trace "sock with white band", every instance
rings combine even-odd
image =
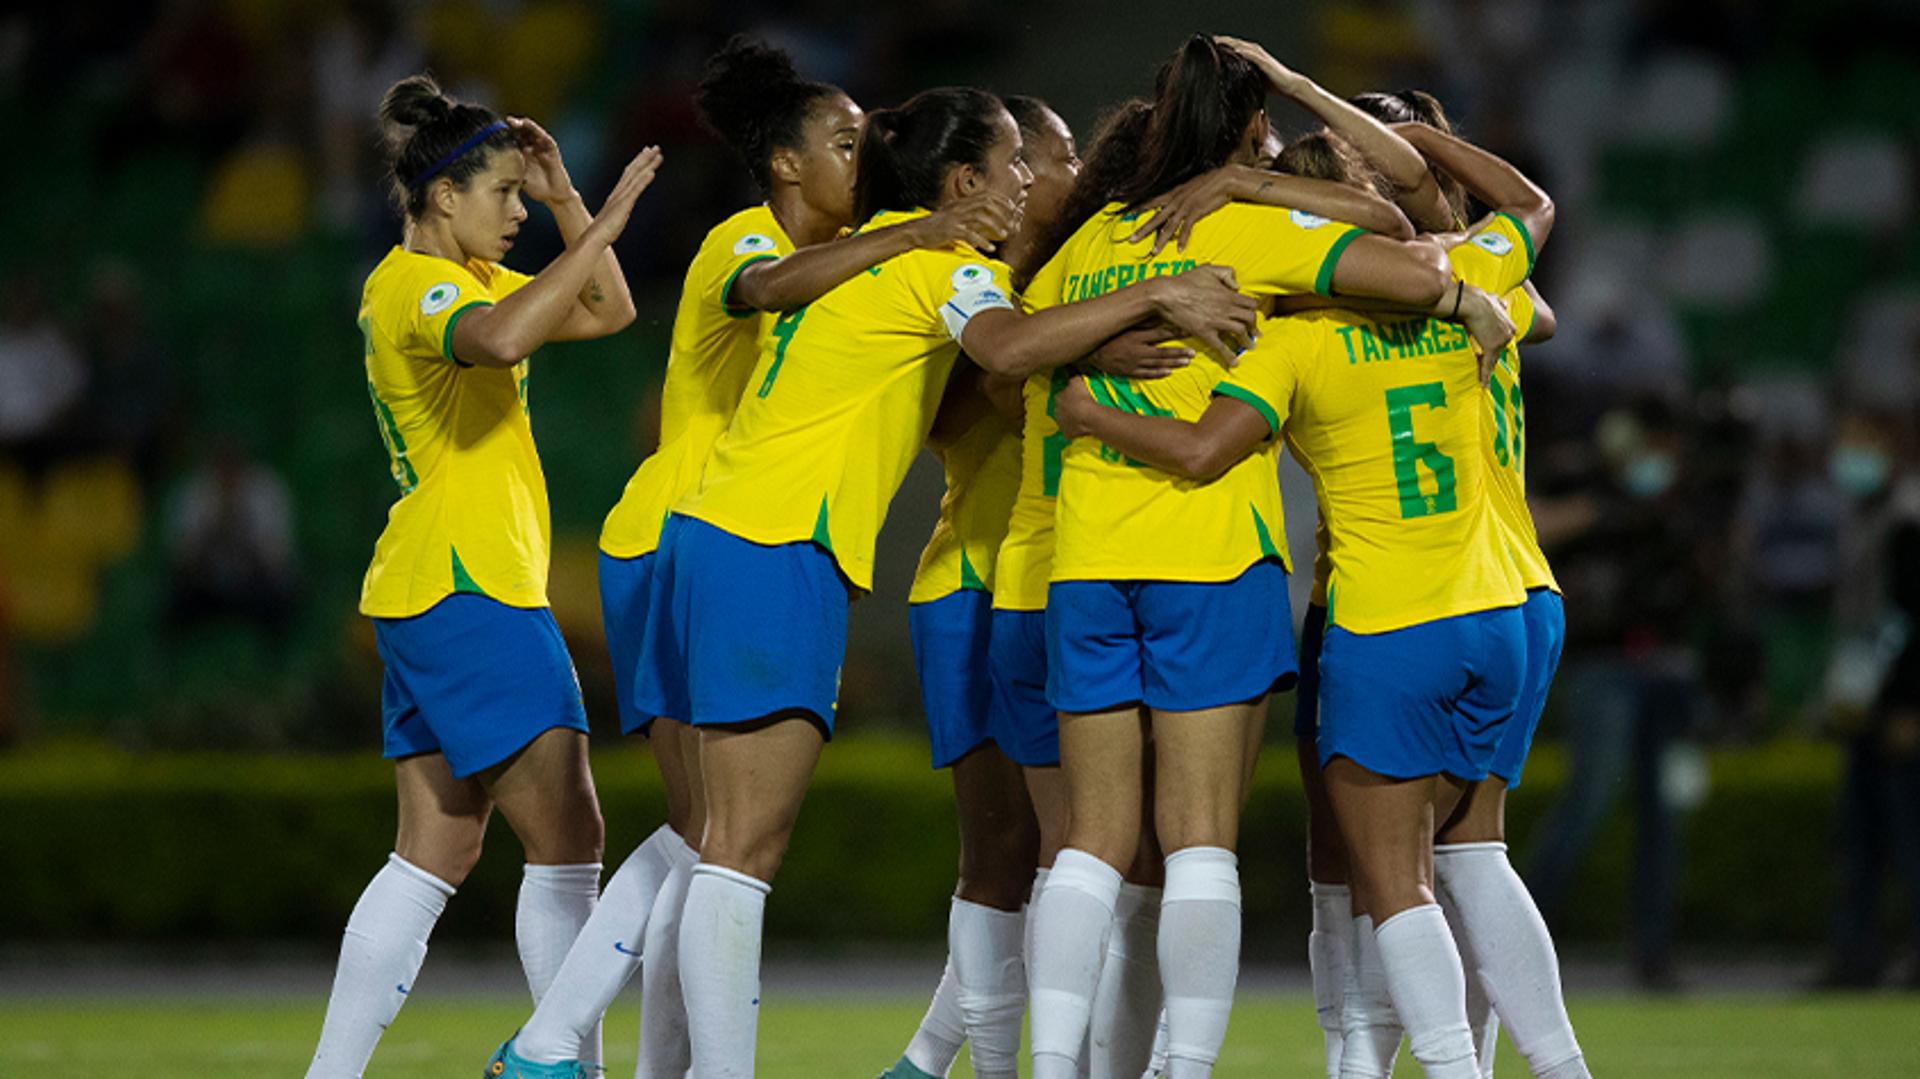
[[[660,826],[630,853],[607,883],[598,903],[567,953],[555,981],[560,991],[542,996],[531,1017],[514,1040],[517,1054],[538,1064],[577,1059],[598,1062],[599,1020],[640,965],[644,936],[656,895],[672,866],[672,848],[683,843],[670,827]],[[590,1058],[586,1055],[590,1043],[594,1052]],[[527,889],[523,886],[523,911]]]
[[[699,855],[677,833],[671,833],[665,847],[671,868],[655,896],[646,927],[641,970],[642,1004],[636,1079],[683,1079],[691,1065],[687,1012],[680,981],[679,936],[686,892]]]
[[[1021,912],[1007,912],[956,898],[951,901],[949,925],[949,962],[957,983],[957,999],[963,1018],[975,1075],[982,1079],[1016,1079],[1022,1020],[1026,1010],[1026,979],[1022,951],[1026,918]]]
[[[1460,957],[1438,904],[1426,904],[1400,912],[1386,919],[1375,931],[1381,963],[1396,1013],[1405,1027],[1414,1056],[1430,1079],[1479,1079],[1478,1062],[1465,1011],[1465,979]]]
[[[596,908],[600,890],[601,863],[563,865],[525,865],[516,909],[516,944],[537,1012],[568,958],[572,948]],[[568,1055],[559,1059],[576,1059],[595,1065],[601,1060],[600,1015],[603,1008],[580,1016],[570,1032]],[[575,995],[569,984],[557,997],[570,1000]]]
[[[1342,1047],[1339,1076],[1343,1079],[1383,1079],[1390,1075],[1403,1036],[1400,1021],[1394,1010],[1371,918],[1363,915],[1352,919],[1352,942],[1342,995]]]
[[[916,1079],[920,1076],[944,1077],[948,1075],[966,1039],[965,1019],[959,1003],[959,985],[950,956],[929,1006],[928,1010],[899,1063],[885,1075],[892,1079]]]
[[[1310,969],[1318,1023],[1323,1032],[1328,1079],[1338,1079],[1343,1038],[1342,1006],[1353,945],[1352,937],[1354,921],[1351,910],[1351,893],[1348,885],[1310,882],[1313,910],[1312,929],[1309,940]]]
[[[373,878],[353,908],[344,933],[336,973],[318,1045],[307,1074],[308,1079],[357,1079],[362,1075],[382,1033],[397,1016],[422,965],[433,928],[455,890],[452,885],[402,859],[396,852]]]
[[[1564,1004],[1559,967],[1551,935],[1525,884],[1511,866],[1504,842],[1443,845],[1435,848],[1436,886],[1447,901],[1462,957],[1473,967],[1488,999],[1535,1075],[1586,1076],[1585,1063]]]
[[[1145,1069],[1150,1061],[1163,999],[1157,945],[1162,889],[1123,882],[1117,899],[1113,925],[1091,1015],[1086,1059],[1091,1075],[1132,1077]]]
[[[1071,848],[1060,851],[1034,910],[1033,964],[1029,970],[1033,1079],[1070,1079],[1077,1074],[1077,1061],[1088,1030],[1093,997],[1097,989],[1122,878],[1119,871],[1090,854]]]
[[[1168,855],[1158,945],[1168,1022],[1167,1079],[1204,1079],[1211,1075],[1227,1030],[1239,966],[1241,933],[1241,890],[1235,853],[1220,847],[1189,847]]]
[[[760,1000],[760,963],[765,905],[770,885],[743,873],[703,862],[693,869],[682,916],[680,939],[681,983],[687,1009],[694,1073],[706,1079],[733,1079],[753,1076]]]

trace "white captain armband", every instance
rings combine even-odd
[[[1012,310],[1015,306],[1010,296],[996,283],[990,270],[982,265],[970,264],[956,269],[952,281],[955,291],[940,309],[940,314],[951,338],[959,340],[964,329],[973,316],[983,311],[999,308]]]

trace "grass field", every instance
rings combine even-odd
[[[1685,1077],[1689,1079],[1920,1076],[1920,1003],[1912,997],[1872,996],[1797,998],[1766,996],[1647,998],[1589,996],[1575,1001],[1574,1018],[1596,1074],[1605,1077]],[[0,1076],[139,1077],[143,1079],[298,1076],[306,1065],[324,1001],[278,996],[257,1001],[213,998],[170,1003],[149,998],[58,1001],[0,1000]],[[759,1075],[765,1079],[868,1079],[894,1059],[917,1022],[925,1001],[906,998],[818,997],[801,1001],[768,1003],[762,1022]],[[383,1041],[368,1074],[376,1079],[477,1076],[494,1043],[524,1017],[525,1009],[510,999],[444,998],[412,1002]],[[1308,1000],[1300,995],[1243,994],[1235,1012],[1227,1049],[1215,1074],[1222,1079],[1319,1075],[1319,1049]],[[631,1075],[637,1005],[617,1007],[609,1019],[609,1075]],[[1503,1045],[1499,1075],[1523,1076],[1526,1069],[1509,1045]],[[1417,1077],[1418,1069],[1406,1062],[1397,1074]],[[954,1076],[971,1076],[963,1055]]]

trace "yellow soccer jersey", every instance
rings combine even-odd
[[[927,436],[959,348],[958,339],[966,322],[980,310],[1014,307],[1008,267],[958,243],[945,249],[909,251],[857,275],[814,303],[779,317],[765,343],[730,426],[715,446],[700,487],[672,508],[744,539],[769,545],[812,540],[830,551],[850,583],[870,590],[874,543],[891,499]],[[885,227],[926,213],[888,211],[877,215],[866,227]]]
[[[1020,432],[995,410],[939,453],[947,481],[938,523],[921,556],[909,597],[909,603],[933,602],[961,590],[994,592],[997,557],[1007,530],[1020,479]]]
[[[635,558],[654,550],[668,510],[697,486],[713,447],[730,423],[774,319],[759,311],[727,306],[730,288],[746,266],[790,254],[795,248],[769,208],[763,205],[738,212],[709,232],[687,271],[675,318],[661,403],[660,447],[639,466],[602,526],[600,550],[617,558]]]
[[[1520,572],[1524,587],[1561,590],[1538,539],[1526,497],[1525,466],[1525,412],[1520,380],[1521,360],[1517,342],[1531,330],[1535,315],[1534,303],[1523,289],[1515,289],[1505,297],[1509,313],[1516,327],[1516,344],[1505,351],[1497,364],[1487,390],[1489,397],[1483,442],[1490,470],[1490,489],[1495,516],[1506,539],[1510,555]]]
[[[1287,561],[1277,473],[1277,443],[1270,443],[1208,484],[1193,483],[1132,460],[1089,438],[1068,444],[1061,463],[1052,580],[1169,580],[1205,582],[1231,580],[1263,557]],[[1126,242],[1138,221],[1114,204],[1076,231],[1030,290],[1030,300],[1037,308],[1092,297],[1138,281],[1211,263],[1231,267],[1243,292],[1262,296],[1313,291],[1328,294],[1339,255],[1362,230],[1287,208],[1231,204],[1199,221],[1185,252],[1163,251],[1159,259],[1150,258],[1151,244]],[[1204,351],[1191,364],[1165,379],[1135,381],[1090,374],[1087,386],[1100,403],[1141,414],[1198,419],[1228,370]],[[1051,295],[1037,286],[1052,279],[1060,282]]]
[[[1326,599],[1331,623],[1356,633],[1377,633],[1480,610],[1523,603],[1524,588],[1493,510],[1484,426],[1489,399],[1479,386],[1477,361],[1465,329],[1435,320],[1324,310],[1263,322],[1261,340],[1218,391],[1259,409],[1315,481],[1325,528],[1324,557],[1330,568]],[[1472,285],[1489,283],[1473,268],[1456,267]]]
[[[1477,224],[1463,242],[1448,252],[1456,274],[1498,296],[1504,296],[1524,283],[1531,275],[1535,259],[1533,241],[1524,226],[1510,214],[1497,213]]]
[[[464,265],[394,247],[366,281],[358,322],[364,338],[366,375],[377,423],[401,497],[393,506],[364,581],[360,610],[372,617],[397,618],[421,614],[453,592],[476,592],[515,607],[546,607],[550,544],[548,496],[526,409],[528,361],[506,368],[475,367],[456,360],[451,349],[455,325],[463,314],[509,295],[531,278],[477,259]]]
[[[1017,493],[1009,516],[1008,530],[1000,546],[993,592],[995,609],[1031,611],[1045,610],[1053,559],[1056,498],[1067,439],[1053,418],[1053,397],[1069,378],[1066,368],[1031,375],[1022,386],[1023,422],[1019,443],[1020,471]]]

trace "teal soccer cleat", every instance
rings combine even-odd
[[[878,1079],[940,1079],[921,1070],[903,1055],[901,1059],[885,1071],[881,1073]]]
[[[598,1068],[591,1068],[576,1059],[553,1064],[532,1062],[521,1057],[514,1051],[514,1039],[511,1038],[500,1046],[490,1060],[483,1074],[486,1079],[590,1079],[604,1073]]]

